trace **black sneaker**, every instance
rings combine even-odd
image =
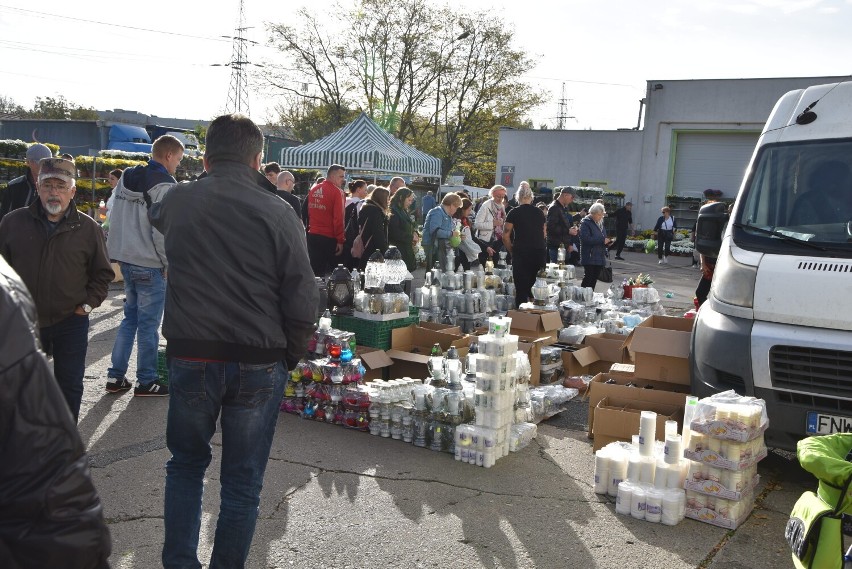
[[[156,381],[150,384],[142,386],[138,386],[134,388],[134,396],[147,397],[162,397],[169,396],[168,387]]]
[[[120,378],[108,377],[106,384],[105,389],[107,393],[116,393],[125,391],[129,390],[133,385],[124,377]]]
[[[615,256],[615,259],[618,260],[624,260],[624,258],[620,256]]]

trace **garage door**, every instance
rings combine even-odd
[[[682,196],[699,195],[706,189],[710,188],[723,190],[725,197],[734,197],[738,191],[745,171],[759,137],[759,133],[698,133],[678,132],[673,185],[673,193]]]

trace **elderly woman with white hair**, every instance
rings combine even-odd
[[[507,215],[502,236],[503,243],[507,250],[512,256],[513,277],[516,289],[515,308],[528,301],[538,272],[544,267],[546,261],[545,232],[545,225],[546,219],[544,213],[532,204],[533,196],[531,188],[518,188],[516,196],[519,205],[511,210]]]
[[[601,203],[594,203],[589,209],[588,215],[581,221],[579,233],[581,248],[581,263],[584,268],[584,275],[581,286],[594,288],[600,274],[606,263],[606,256],[607,246],[613,241],[606,234],[602,221],[605,214],[605,206]]]
[[[504,223],[506,218],[507,194],[506,188],[501,185],[494,185],[489,191],[489,199],[482,203],[477,212],[473,226],[477,233],[477,238],[486,243],[484,251],[488,256],[492,256],[502,249],[503,239],[502,241]],[[485,259],[482,259],[484,265]]]

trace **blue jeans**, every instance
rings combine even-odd
[[[78,418],[83,392],[83,381],[88,341],[89,317],[73,314],[67,318],[51,326],[40,328],[40,337],[43,349],[48,355],[52,355],[54,367],[54,376],[76,422]]]
[[[254,533],[264,473],[267,464],[287,375],[281,362],[257,365],[228,362],[189,361],[177,358],[169,358],[170,397],[167,424],[167,445],[172,455],[166,466],[165,502],[164,506],[165,536],[162,558],[164,568],[201,568],[197,553],[201,519],[204,474],[212,458],[211,439],[216,429],[217,417],[221,414],[222,441],[220,510],[209,569],[244,567]]]
[[[163,315],[165,300],[165,280],[162,269],[143,267],[125,263],[119,263],[125,284],[125,292],[124,317],[119,327],[111,358],[111,366],[108,370],[108,377],[125,378],[134,341],[138,340],[136,378],[140,387],[150,385],[158,378],[157,369],[157,354],[159,342],[159,328]]]

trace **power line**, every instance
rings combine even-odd
[[[0,5],[0,9],[2,9],[24,13],[31,16],[39,18],[50,17],[75,21],[86,23],[115,27],[127,30],[132,30],[169,35],[209,41],[224,42],[228,40],[217,37],[208,37],[161,30],[157,30],[131,26],[124,24],[117,24],[49,13],[13,7],[4,5]]]

